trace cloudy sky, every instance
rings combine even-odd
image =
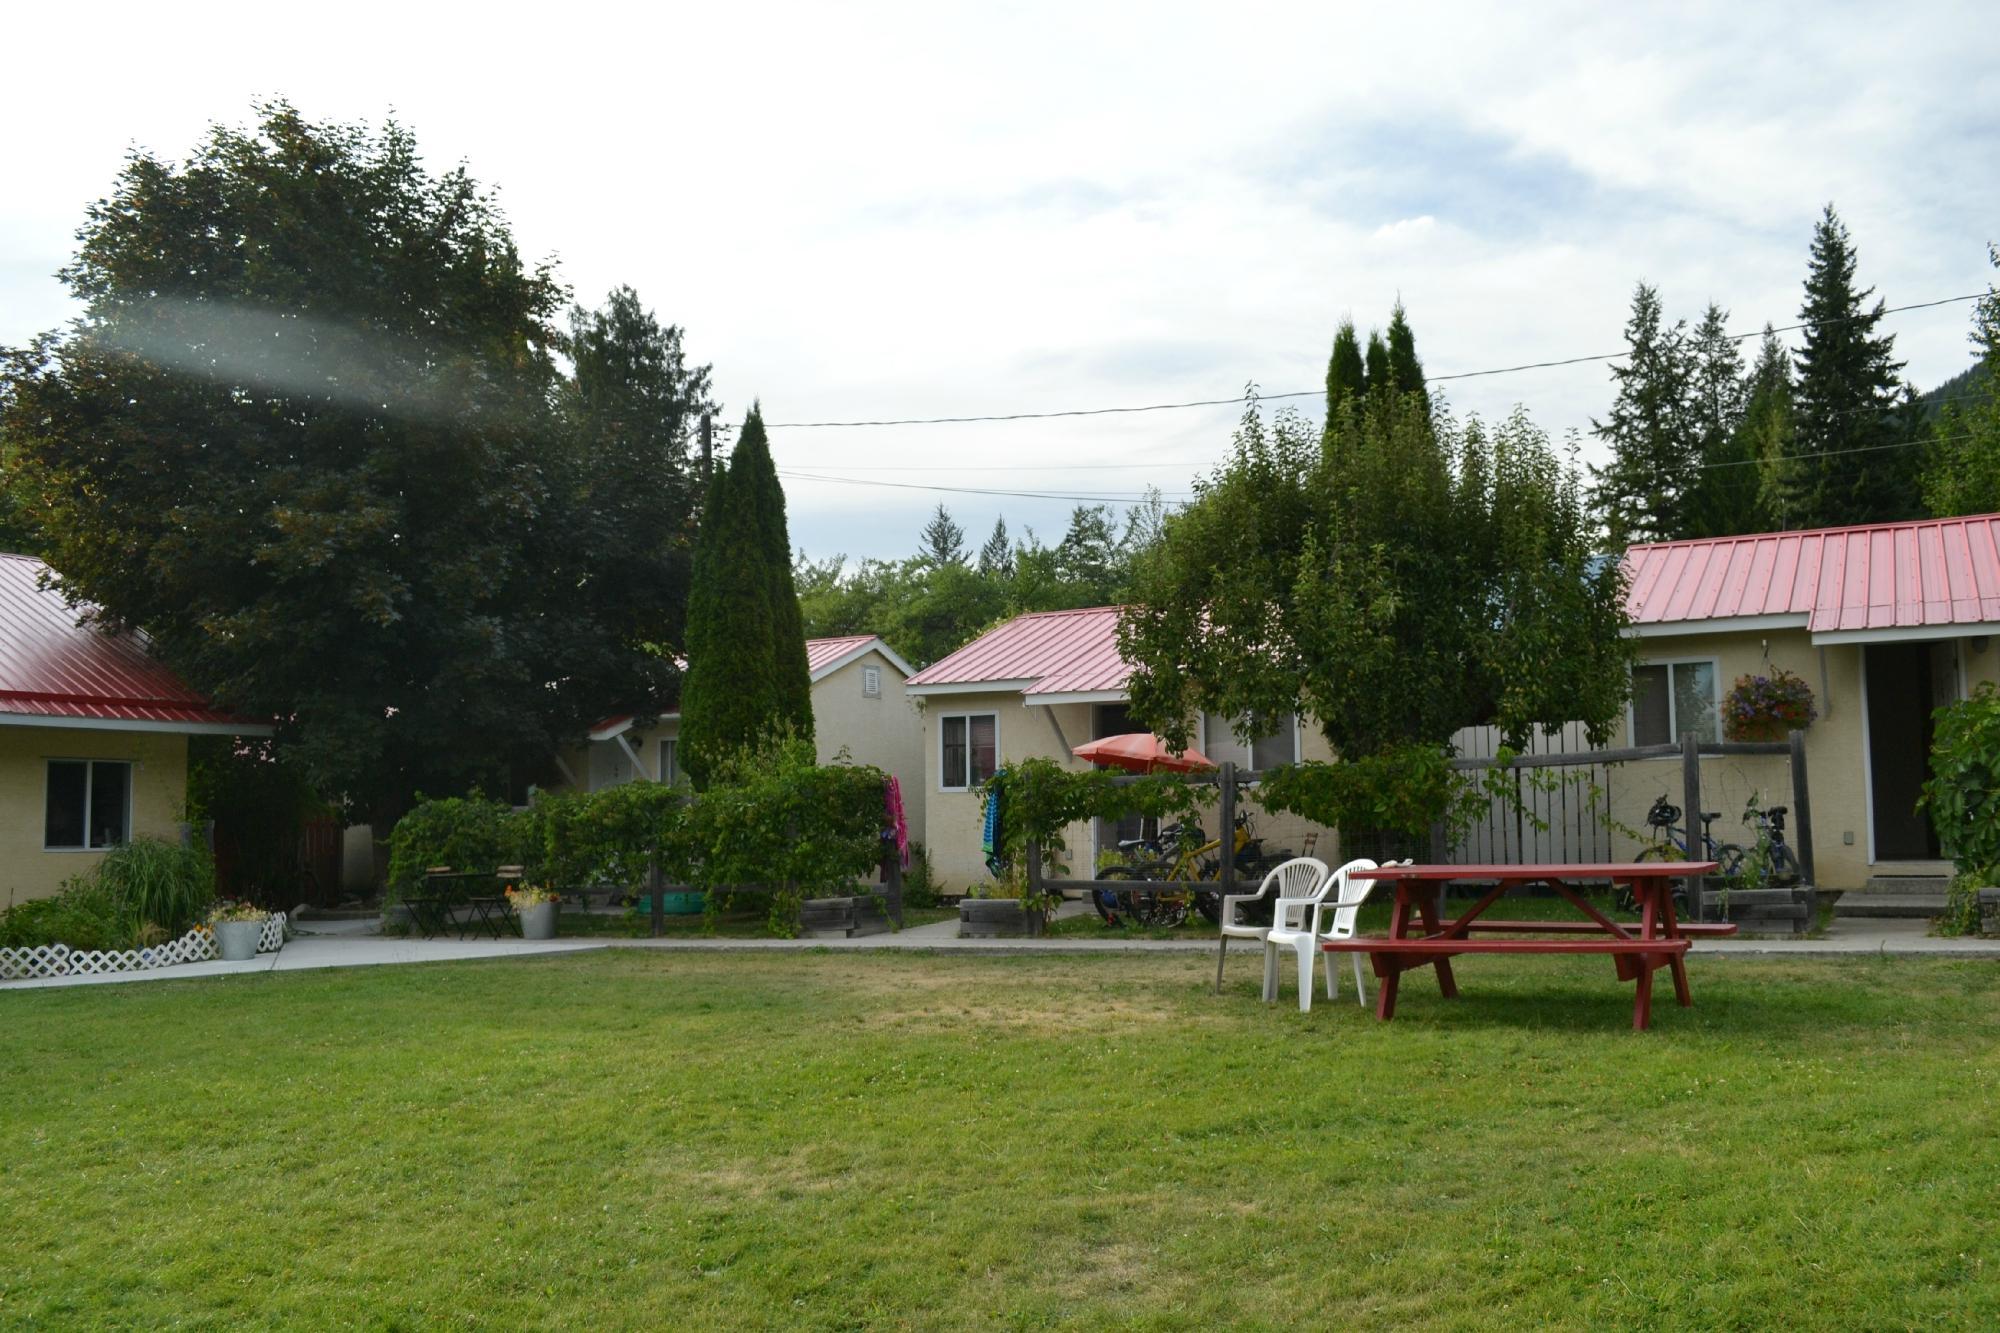
[[[461,160],[498,191],[526,254],[553,256],[581,301],[625,281],[686,335],[734,413],[760,397],[772,423],[1051,411],[1228,397],[1252,381],[1271,394],[1316,386],[1339,318],[1380,325],[1400,294],[1434,375],[1617,350],[1634,281],[1655,282],[1675,317],[1719,300],[1742,331],[1795,321],[1813,217],[1832,199],[1855,234],[1862,278],[1895,306],[1980,291],[1992,277],[1985,245],[2000,238],[2000,69],[1983,5],[1635,7],[1011,5],[571,5],[430,9],[421,5],[37,7],[13,16],[0,107],[12,129],[0,157],[0,343],[20,341],[71,313],[56,280],[87,202],[105,193],[129,147],[183,155],[212,120],[247,121],[254,98],[284,95],[315,119],[403,119],[439,169]],[[1175,497],[1224,446],[1238,410],[1227,406],[1120,416],[942,426],[773,430],[780,468],[844,481],[788,481],[794,540],[814,554],[900,555],[940,498],[977,538],[996,517],[1058,535],[1072,501],[917,489],[926,486],[1124,499],[1150,484]],[[1552,434],[1583,430],[1609,398],[1602,364],[1467,380],[1449,388],[1456,408],[1491,415],[1521,403]],[[1925,388],[1970,363],[1965,305],[1889,317],[1912,381]]]

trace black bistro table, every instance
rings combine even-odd
[[[423,893],[405,898],[411,909],[412,919],[427,940],[456,924],[460,940],[470,932],[481,931],[497,940],[510,931],[518,934],[518,926],[504,892],[479,893],[473,890],[483,885],[496,888],[515,881],[519,876],[487,872],[458,871],[435,869],[425,872]],[[469,909],[469,915],[457,915],[460,908]]]

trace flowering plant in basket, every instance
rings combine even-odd
[[[1783,739],[1790,731],[1803,729],[1818,716],[1812,691],[1797,674],[1782,668],[1775,668],[1767,675],[1745,675],[1739,678],[1723,700],[1724,738],[1733,741],[1771,741]]]
[[[211,926],[220,924],[262,922],[270,916],[266,909],[241,900],[225,899],[216,903],[209,913],[208,922]]]
[[[517,911],[559,901],[561,895],[554,887],[525,884],[507,886],[504,892],[511,907]]]

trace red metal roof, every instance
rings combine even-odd
[[[864,645],[873,641],[878,636],[867,634],[808,639],[806,643],[807,662],[809,673],[815,673]]]
[[[43,562],[26,556],[0,554],[0,714],[109,721],[242,727],[246,731],[264,730],[214,708],[147,653],[142,640],[132,635],[110,635],[76,625],[77,612],[67,607],[59,593],[41,588],[38,581],[49,569]]]
[[[1639,626],[1757,616],[1799,616],[1814,634],[1956,626],[2000,621],[2000,514],[1633,546],[1626,554],[1629,613]]]
[[[1123,691],[1131,670],[1118,653],[1115,634],[1121,608],[1115,606],[1024,614],[988,632],[909,679],[911,687],[984,683],[1017,683],[1027,696]]]

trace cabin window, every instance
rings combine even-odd
[[[121,761],[88,760],[49,760],[47,766],[44,847],[51,850],[81,850],[109,848],[129,841],[132,763]]]
[[[940,790],[966,790],[990,780],[997,768],[997,715],[992,713],[947,715],[940,717],[941,760]]]
[[[678,745],[677,738],[664,738],[659,741],[659,756],[658,767],[659,781],[666,785],[675,785],[679,783],[681,775],[678,765]]]
[[[1712,659],[1642,664],[1634,668],[1630,720],[1632,743],[1637,746],[1674,744],[1683,732],[1692,731],[1702,743],[1721,740],[1716,662]]]
[[[1271,720],[1259,728],[1258,734],[1247,747],[1238,739],[1232,720],[1218,714],[1207,714],[1204,719],[1202,753],[1214,763],[1234,762],[1241,769],[1263,771],[1298,761],[1298,729],[1295,715],[1288,713]]]

